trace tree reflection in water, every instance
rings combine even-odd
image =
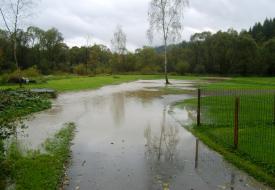
[[[113,118],[116,127],[120,127],[123,122],[125,115],[125,95],[122,93],[116,93],[112,95],[112,100],[110,105],[112,116],[113,114]]]
[[[163,189],[169,189],[169,185],[171,181],[176,175],[178,172],[183,170],[183,166],[184,162],[183,159],[179,159],[179,153],[177,149],[179,142],[179,134],[178,136],[179,129],[175,126],[170,126],[167,121],[167,110],[166,106],[163,110],[163,117],[162,122],[160,126],[160,131],[153,131],[150,125],[145,129],[144,134],[146,141],[146,148],[145,155],[147,159],[153,176],[154,176],[154,180],[157,184],[161,185]]]

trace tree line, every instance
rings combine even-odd
[[[47,30],[43,30],[37,27],[29,27],[26,31],[20,30],[17,35],[17,58],[21,69],[23,70],[31,67],[35,67],[43,73],[41,74],[49,74],[57,72],[63,72],[74,73],[82,75],[91,74],[97,74],[108,73],[106,74],[129,72],[156,73],[162,71],[161,67],[162,65],[161,60],[162,56],[156,52],[154,48],[150,47],[145,47],[141,49],[137,49],[134,53],[130,52],[123,48],[125,46],[119,47],[119,51],[112,51],[106,46],[98,44],[79,47],[73,47],[69,48],[64,42],[64,39],[62,35],[58,30],[54,28]],[[10,39],[7,31],[0,30],[0,70],[2,74],[16,70],[16,65],[14,61],[13,50],[13,43]],[[121,37],[115,32],[115,36]]]
[[[184,43],[182,44],[184,51],[185,49],[187,63],[189,67],[188,72],[193,73],[205,73],[225,75],[240,75],[244,76],[253,75],[275,75],[275,19],[266,19],[263,24],[257,23],[251,28],[248,31],[244,30],[239,33],[232,28],[225,32],[220,31],[214,34],[207,32],[198,33],[193,35],[189,43]]]
[[[179,44],[167,46],[167,58],[169,63],[167,67],[168,72],[180,74],[192,73],[201,74],[238,75],[246,76],[251,75],[275,75],[275,19],[266,19],[263,24],[257,23],[248,30],[238,32],[232,28],[227,31],[219,31],[213,34],[209,32],[195,33],[188,42],[184,41]],[[43,30],[37,27],[30,27],[26,30],[18,30],[16,37],[17,47],[17,58],[21,69],[26,69],[31,67],[35,67],[43,74],[49,74],[59,72],[73,73],[82,75],[93,74],[100,74],[104,73],[109,74],[116,73],[135,72],[145,74],[151,74],[163,72],[164,47],[145,47],[135,50],[135,52],[130,52],[125,49],[121,52],[117,51],[113,51],[106,46],[98,44],[79,47],[68,47],[64,41],[62,34],[56,29]],[[13,40],[10,39],[8,31],[0,30],[0,73],[12,72],[17,69],[13,54]],[[116,32],[114,36],[120,36]],[[125,45],[126,37],[123,42]]]

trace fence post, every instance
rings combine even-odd
[[[237,97],[235,99],[235,107],[234,122],[234,146],[237,150],[238,147],[239,139],[239,119],[240,103],[240,99],[241,98]]]
[[[199,139],[196,139],[196,144],[195,157],[195,169],[199,168],[198,167],[198,163],[199,151]]]
[[[201,124],[201,89],[198,89],[198,95],[197,110],[197,126],[200,126]]]
[[[275,96],[274,94],[273,101],[273,124],[275,124]]]

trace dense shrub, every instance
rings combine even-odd
[[[2,84],[9,83],[19,83],[21,79],[21,83],[22,82],[22,78],[26,78],[31,79],[36,78],[40,76],[41,76],[41,74],[39,70],[38,70],[36,66],[34,66],[24,70],[15,70],[14,72],[7,74],[3,74],[1,77],[0,81]]]
[[[182,74],[182,75],[187,73],[189,68],[189,64],[187,62],[181,61],[177,63],[176,67],[176,71],[178,74]]]
[[[73,70],[74,74],[83,75],[85,75],[89,73],[88,69],[87,69],[85,64],[80,64],[76,66],[74,66]]]
[[[41,76],[41,72],[37,69],[37,66],[32,66],[34,67],[31,67],[27,69],[22,71],[22,73],[23,77],[27,77],[32,78]]]

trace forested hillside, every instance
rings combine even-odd
[[[208,31],[194,34],[188,42],[183,42],[176,45],[170,45],[168,49],[168,71],[171,73],[185,74],[186,73],[209,74],[228,75],[275,75],[275,19],[267,19],[262,23],[257,23],[252,27],[239,33],[233,29],[226,31],[219,31],[213,35]],[[162,47],[155,48],[149,47],[138,49],[134,52],[129,52],[122,55],[113,52],[107,47],[103,45],[95,45],[87,47],[74,47],[70,48],[64,43],[64,39],[62,35],[58,30],[53,28],[46,31],[36,27],[29,27],[26,31],[20,30],[17,38],[18,46],[18,61],[21,69],[26,69],[34,67],[43,74],[49,74],[57,72],[61,72],[74,73],[83,75],[90,74],[136,72],[144,74],[163,72],[163,68]],[[0,70],[1,74],[15,71],[16,67],[13,56],[13,44],[7,31],[0,30]]]

